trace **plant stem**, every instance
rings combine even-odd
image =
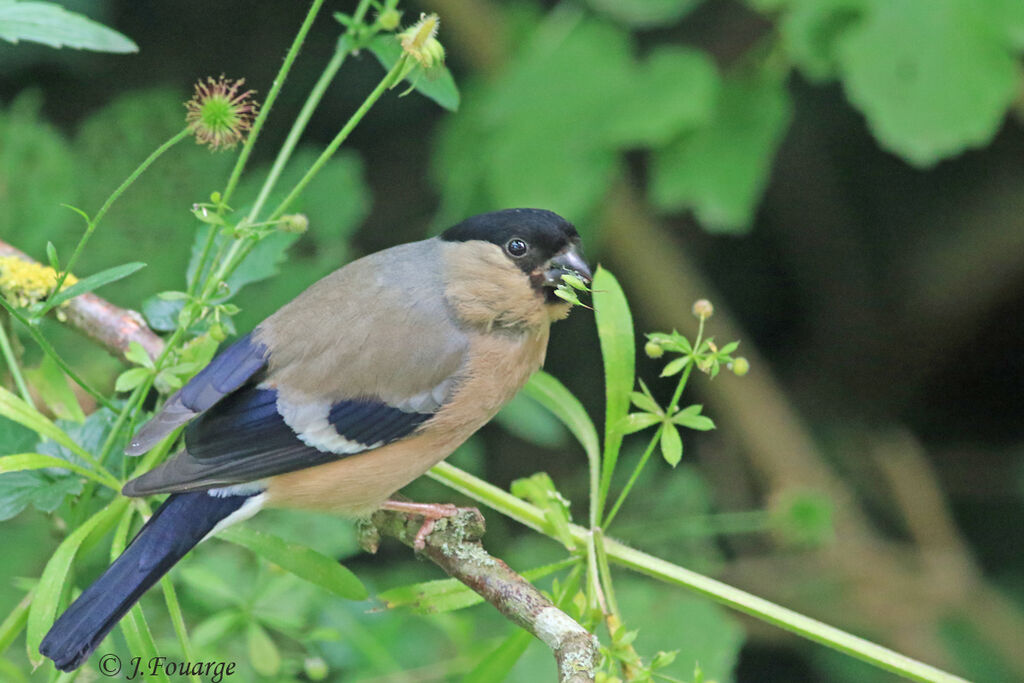
[[[85,246],[101,220],[113,204],[138,178],[141,174],[165,152],[190,134],[189,129],[185,128],[160,146],[145,159],[106,200],[94,217],[89,220],[86,230],[59,276],[50,295],[60,291],[67,277],[72,271]],[[38,314],[39,318],[51,309],[52,305],[48,303]]]
[[[608,528],[651,456],[660,437],[663,427],[657,430],[648,446],[631,475],[625,487],[618,497],[611,511],[606,518],[603,524],[604,528]],[[671,417],[676,411],[681,396],[691,374],[695,361],[691,356],[690,361],[686,364],[669,405],[665,412],[666,417]],[[701,319],[696,341],[693,347],[695,351],[700,345],[705,321]]]
[[[403,54],[374,90],[350,118],[328,146],[299,182],[268,219],[272,221],[280,218],[294,200],[331,157],[369,110],[383,94],[397,82],[410,56]]]
[[[665,582],[683,587],[737,610],[816,642],[857,658],[875,666],[914,680],[932,683],[967,683],[963,679],[811,618],[713,579],[637,550],[611,539],[604,539],[604,547],[609,561]],[[441,463],[428,472],[431,477],[493,509],[535,530],[554,537],[541,510],[503,490],[446,463]],[[586,544],[592,530],[570,524],[570,532],[581,546]]]
[[[257,218],[291,156],[312,115],[330,84],[352,50],[351,43],[343,39],[353,33],[350,27],[339,41],[337,49],[313,88],[291,128],[287,137],[280,150],[253,206],[245,222],[252,224]],[[353,16],[353,25],[360,26],[369,8],[369,0],[361,0]]]
[[[226,187],[222,195],[222,203],[227,204],[236,188],[248,159],[264,124],[272,108],[307,35],[322,5],[324,0],[314,0],[290,48],[254,123],[250,133],[245,142],[230,176]]]
[[[41,349],[59,366],[61,370],[101,405],[115,412],[118,410],[114,404],[102,394],[89,385],[61,358],[57,352],[35,325],[4,299],[0,297],[0,306],[4,307],[13,318],[18,320]]]
[[[621,492],[604,522],[603,527],[608,528],[618,512],[646,464],[657,446],[661,432],[661,427],[654,434],[647,448],[638,462],[625,486]]]
[[[0,349],[14,381],[22,398],[30,407],[36,408],[21,371],[19,364],[9,340],[5,327],[2,320],[0,320]],[[0,301],[7,307],[7,302],[0,297]]]

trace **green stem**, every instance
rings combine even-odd
[[[603,526],[608,528],[649,460],[660,437],[662,427],[657,430],[641,458],[605,520]],[[683,371],[665,415],[671,417],[676,411],[681,396],[691,374],[695,361],[692,356]],[[699,347],[703,332],[704,322],[702,318],[694,347],[695,350]]]
[[[189,128],[185,128],[160,146],[145,159],[107,199],[94,217],[89,220],[85,233],[79,241],[68,262],[59,275],[52,292],[55,293],[60,291],[66,278],[72,271],[89,239],[102,219],[113,204],[138,178],[141,174],[165,152],[190,134]],[[38,315],[42,316],[52,308],[52,304],[47,303]]]
[[[610,569],[605,544],[605,539],[601,527],[594,527],[591,534],[594,540],[593,549],[595,551],[597,564],[602,588],[605,596],[608,612],[618,617],[620,614],[612,583]]]
[[[39,347],[60,367],[62,371],[92,397],[99,404],[115,412],[119,409],[102,394],[89,385],[61,358],[57,352],[35,325],[0,296],[0,305],[8,311],[12,317],[19,321]]]
[[[398,81],[409,59],[408,55],[403,55],[350,118],[328,146],[295,187],[268,219],[272,221],[280,217],[301,192],[332,156],[356,126],[382,95]]]
[[[263,126],[272,108],[308,33],[322,5],[325,0],[314,0],[290,48],[254,123],[250,133],[243,146],[222,196],[222,204],[228,204],[233,193],[237,187],[240,177]]]
[[[214,242],[219,231],[219,227],[214,225],[207,225],[209,231],[194,272],[191,279],[187,284],[186,294],[190,297],[194,295],[196,288],[202,280],[202,276],[205,269],[210,250]]]
[[[307,98],[276,158],[273,165],[247,218],[247,223],[253,223],[262,209],[291,156],[312,115],[330,84],[352,50],[351,43],[342,39],[334,54]],[[353,26],[360,26],[369,8],[369,0],[361,0],[353,16]],[[351,28],[346,31],[345,37],[353,32]]]
[[[964,679],[918,661],[718,581],[652,556],[610,539],[604,539],[604,547],[609,561],[665,582],[686,588],[722,604],[883,669],[913,680],[934,683],[966,683]],[[553,537],[541,510],[482,480],[445,463],[441,463],[428,472],[431,477],[501,513],[535,530]],[[591,531],[577,525],[570,525],[570,532],[581,546],[586,544]]]
[[[185,661],[196,661],[180,604],[173,584],[169,578],[165,576],[161,581],[161,586],[163,590],[166,603]],[[190,678],[193,683],[203,683],[197,674],[191,674]]]
[[[22,398],[30,407],[35,408],[35,406],[27,385],[21,372],[20,367],[9,340],[4,324],[0,320],[0,350],[9,369],[13,379]],[[0,297],[0,301],[3,301],[5,308],[8,306],[7,302]]]
[[[605,520],[603,524],[603,528],[609,528],[611,524],[646,464],[657,446],[661,432],[661,427],[655,433],[630,477]]]

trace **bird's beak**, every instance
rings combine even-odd
[[[575,275],[588,284],[592,281],[592,272],[586,261],[579,244],[572,244],[553,257],[545,264],[544,268],[542,286],[557,287],[562,284],[562,276],[568,274]]]

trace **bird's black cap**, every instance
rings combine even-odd
[[[579,236],[573,224],[554,212],[542,209],[518,208],[485,213],[468,218],[444,231],[440,236],[443,241],[458,242],[480,240],[492,243],[503,248],[512,240],[517,238],[526,242],[530,253],[518,262],[523,269],[528,272],[572,244],[579,242]]]

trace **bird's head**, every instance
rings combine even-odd
[[[564,274],[574,274],[586,282],[591,282],[592,272],[583,255],[580,237],[572,224],[554,212],[538,209],[509,209],[472,216],[439,235],[447,250],[448,297],[456,303],[463,318],[488,326],[535,326],[565,317],[570,307],[554,294]]]

